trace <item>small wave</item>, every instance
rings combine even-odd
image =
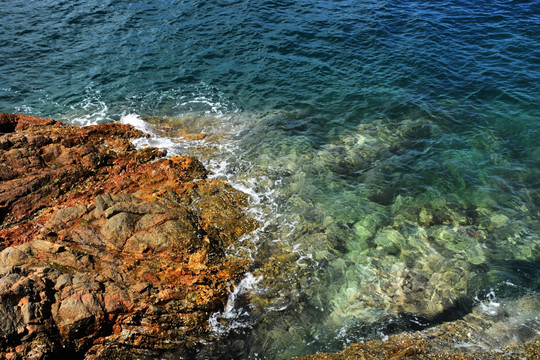
[[[68,110],[63,116],[64,121],[73,124],[82,126],[95,125],[101,123],[114,121],[115,117],[114,114],[114,110],[110,109],[109,105],[102,99],[101,92],[93,89],[92,86],[87,86],[84,97],[80,103],[69,105]]]
[[[172,156],[180,154],[182,149],[186,146],[185,141],[183,146],[181,140],[176,140],[166,137],[159,136],[152,128],[151,124],[147,123],[137,114],[129,114],[121,117],[120,123],[131,125],[137,129],[149,135],[149,137],[142,137],[132,141],[137,148],[154,147],[163,150],[165,150],[168,155]]]
[[[501,303],[499,302],[495,293],[492,289],[486,296],[485,300],[480,302],[479,305],[479,310],[486,314],[493,316],[498,315],[501,307]]]
[[[28,105],[21,105],[23,106],[16,107],[15,110],[17,113],[30,114],[34,114],[39,115],[39,113],[36,113],[32,107]]]
[[[213,314],[209,320],[210,327],[213,332],[219,335],[224,335],[235,329],[245,328],[251,325],[249,314],[247,310],[236,305],[239,298],[248,294],[250,290],[254,289],[263,277],[256,277],[251,273],[247,273],[243,280],[230,292],[227,303],[223,311]]]

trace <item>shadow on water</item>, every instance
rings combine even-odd
[[[508,297],[512,297],[516,298],[531,293],[540,293],[540,248],[536,248],[536,261],[510,260],[512,261],[496,260],[488,266],[489,267],[479,271],[479,276],[485,277],[490,286],[484,289],[485,292],[495,291],[499,296],[504,298]]]

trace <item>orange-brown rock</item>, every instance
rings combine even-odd
[[[241,277],[249,265],[246,260],[226,256],[225,250],[244,234],[258,226],[241,211],[247,204],[246,195],[234,189],[224,181],[207,179],[207,172],[198,160],[188,157],[162,158],[164,154],[156,149],[135,150],[129,139],[144,135],[128,125],[112,124],[83,127],[67,126],[52,120],[9,114],[0,114],[0,274],[0,356],[12,359],[78,358],[99,359],[158,355],[162,352],[182,348],[208,331],[208,317],[223,307],[230,289]]]

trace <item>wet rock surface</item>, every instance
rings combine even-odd
[[[540,297],[532,296],[512,301],[507,304],[480,306],[461,319],[438,325],[422,331],[396,334],[379,340],[374,340],[352,344],[339,353],[324,353],[295,358],[295,360],[320,360],[385,359],[408,359],[427,360],[431,359],[448,360],[489,360],[493,359],[506,360],[531,360],[540,358],[540,340],[534,328],[538,325],[538,319],[534,312],[520,315],[521,309],[527,309],[533,303],[537,306],[540,301]]]
[[[519,347],[511,347],[501,350],[501,352],[482,350],[471,352],[463,352],[451,350],[451,343],[444,339],[439,339],[436,337],[427,337],[417,334],[401,334],[384,341],[376,340],[360,344],[355,344],[351,345],[341,352],[334,354],[319,354],[293,359],[298,360],[365,360],[369,359],[378,360],[405,359],[428,360],[491,360],[495,359],[514,360],[520,360],[525,359],[530,360],[537,359],[540,355],[540,344],[538,341]],[[443,344],[447,346],[446,350],[437,349]]]
[[[129,140],[144,135],[128,125],[112,124],[83,127],[71,127],[52,120],[9,114],[0,114],[0,319],[0,358],[21,359],[85,358],[96,359],[151,357],[179,351],[208,332],[208,316],[224,307],[230,289],[244,274],[249,264],[247,260],[227,255],[226,249],[257,226],[256,222],[246,217],[241,208],[247,205],[247,197],[223,181],[207,179],[207,172],[198,160],[188,157],[161,158],[165,154],[155,149],[136,150]]]

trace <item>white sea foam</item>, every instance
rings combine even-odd
[[[210,317],[209,322],[210,327],[213,332],[220,335],[226,334],[232,330],[249,326],[249,314],[246,309],[237,306],[237,301],[240,297],[245,295],[257,285],[262,279],[262,277],[256,277],[251,273],[247,273],[243,280],[230,292],[226,305],[223,311],[215,313]]]
[[[139,115],[135,114],[128,114],[121,117],[120,122],[123,124],[127,124],[131,125],[137,129],[144,132],[149,132],[149,127],[147,123],[143,120],[141,119]]]
[[[72,124],[83,126],[98,124],[104,122],[111,121],[111,112],[106,102],[101,99],[100,91],[96,91],[90,86],[86,89],[86,93],[82,103],[70,106],[70,112],[65,115],[68,121]]]
[[[16,107],[15,109],[17,113],[29,114],[34,113],[33,109],[32,107],[25,104],[26,105],[19,106],[21,107]]]
[[[169,119],[164,117],[165,124],[169,121],[172,126],[184,129],[189,133],[205,133],[206,139],[196,141],[186,140],[169,135],[155,125],[144,121],[142,117],[134,111],[124,113],[120,116],[115,115],[117,122],[128,124],[149,135],[132,141],[137,148],[155,147],[166,151],[168,156],[181,155],[192,155],[198,158],[211,173],[210,177],[225,179],[234,187],[248,195],[250,205],[246,210],[249,216],[257,220],[261,226],[253,232],[245,235],[232,247],[227,251],[228,255],[243,257],[255,261],[260,244],[265,241],[280,242],[293,232],[296,226],[296,220],[286,219],[283,213],[283,206],[278,205],[279,189],[283,186],[280,179],[267,174],[272,172],[279,173],[280,169],[272,169],[270,165],[263,171],[246,159],[241,149],[243,137],[253,127],[259,126],[260,116],[242,113],[221,102],[212,100],[201,95],[186,101],[179,101],[177,108],[182,115],[173,116]],[[225,309],[209,318],[210,327],[217,335],[223,335],[235,329],[249,327],[252,320],[249,309],[241,306],[238,299],[250,292],[255,294],[264,292],[264,282],[261,276],[256,277],[250,272],[231,292]],[[74,116],[72,122],[85,125],[111,120],[110,110],[107,105],[99,100],[99,94],[92,93],[84,108],[88,110],[99,110],[90,114]],[[299,253],[298,263],[304,266],[312,260],[312,256],[304,249],[296,248],[292,250]],[[280,305],[275,308],[279,311],[285,310],[287,306]],[[268,238],[272,232],[274,237]],[[277,228],[278,234],[273,229]]]
[[[501,303],[497,301],[497,296],[496,296],[494,291],[492,289],[487,295],[485,301],[481,301],[479,304],[479,309],[484,313],[488,315],[494,316],[498,314],[500,310],[501,304]]]
[[[190,146],[190,142],[180,139],[175,139],[168,137],[158,136],[150,124],[146,122],[137,114],[128,114],[122,116],[119,123],[128,124],[150,136],[146,137],[143,137],[135,139],[131,142],[138,148],[153,147],[166,151],[169,156],[180,155],[186,148]]]

